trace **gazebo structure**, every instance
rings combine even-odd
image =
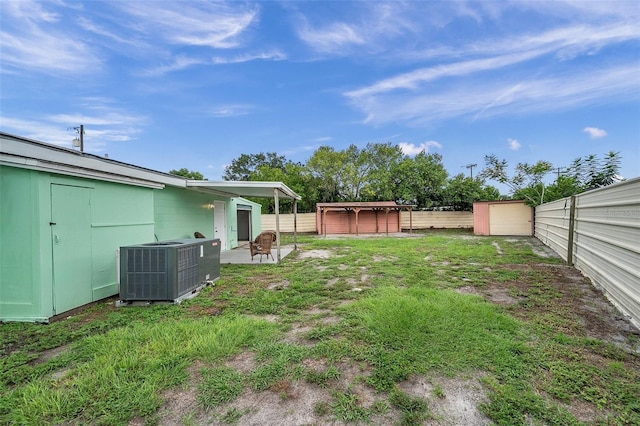
[[[412,233],[412,210],[415,205],[400,205],[392,201],[383,201],[379,202],[354,202],[316,203],[316,221],[318,234],[343,234],[380,233],[401,232],[401,210],[408,210],[410,219],[409,229]]]

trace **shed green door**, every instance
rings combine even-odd
[[[51,221],[53,256],[53,307],[56,315],[91,302],[92,296],[91,275],[92,271],[91,242],[91,219],[90,204],[91,188],[51,184],[51,198],[52,202]]]

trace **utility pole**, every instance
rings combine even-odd
[[[463,167],[467,167],[465,168],[470,169],[470,176],[472,180],[473,178],[473,168],[478,166],[476,165],[478,164],[467,164],[467,165]]]
[[[85,151],[84,150],[84,127],[82,124],[78,127],[73,127],[73,128],[79,135],[79,137],[73,139],[73,146],[75,147],[79,147],[81,152]]]

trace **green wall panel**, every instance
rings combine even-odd
[[[154,194],[152,189],[105,182],[96,182],[91,205],[92,220],[91,225],[92,243],[92,282],[93,300],[98,300],[118,293],[117,280],[117,250],[122,246],[151,242],[154,238],[153,202]]]
[[[39,216],[38,199],[38,174],[29,170],[0,166],[0,319],[33,320],[44,320],[46,315],[42,315],[40,283],[39,243],[40,229],[38,225]]]
[[[194,231],[199,231],[208,238],[213,238],[214,233],[213,226],[213,210],[209,207],[214,201],[213,196],[183,189],[166,187],[162,190],[155,190],[154,196],[155,233],[158,241],[174,239],[193,238]]]

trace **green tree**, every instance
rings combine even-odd
[[[545,187],[543,180],[544,176],[551,171],[553,167],[551,163],[546,161],[539,161],[534,164],[522,163],[518,163],[515,168],[516,173],[512,176],[508,176],[508,165],[505,159],[500,160],[494,155],[487,155],[485,158],[485,167],[479,175],[480,178],[494,180],[509,187],[514,197],[519,199],[523,199],[529,205],[536,206],[544,202],[545,199],[544,195]]]
[[[266,165],[259,166],[251,175],[251,181],[261,181],[282,182],[303,198],[298,203],[297,208],[299,212],[315,212],[316,184],[310,174],[304,166],[299,163],[287,162],[284,167],[284,170]],[[251,199],[254,201],[263,204],[263,213],[273,213],[275,208],[274,199]],[[280,211],[285,212],[293,212],[293,200],[280,199]]]
[[[199,172],[195,171],[191,171],[186,168],[182,168],[178,170],[170,170],[169,172],[170,174],[179,176],[183,177],[187,179],[198,180],[205,180],[203,175]]]
[[[284,171],[287,161],[284,156],[279,156],[275,153],[271,152],[272,153],[242,154],[238,158],[233,160],[231,164],[225,167],[225,171],[223,175],[223,180],[234,181],[246,181],[250,180],[253,173],[260,167],[265,165],[275,169],[280,169]]]
[[[594,189],[612,184],[622,179],[618,176],[621,160],[619,152],[610,151],[605,157],[604,160],[600,160],[597,155],[593,154],[583,157],[579,157],[575,159],[565,172],[566,175],[574,179],[575,183],[584,190]]]
[[[366,183],[362,189],[361,194],[362,201],[379,201],[398,200],[395,193],[394,175],[404,157],[403,153],[399,146],[389,143],[380,143],[368,144],[366,150],[367,159],[370,164],[369,175]]]
[[[368,181],[370,171],[372,166],[367,149],[360,150],[357,146],[352,144],[343,152],[344,158],[344,162],[341,177],[342,177],[340,198],[350,201],[361,201],[362,191]]]
[[[497,188],[493,186],[488,185],[484,185],[481,193],[477,201],[491,201],[504,199]]]
[[[320,146],[308,160],[306,166],[311,174],[318,184],[318,197],[316,202],[331,202],[344,201],[343,192],[344,171],[345,171],[348,158],[346,152],[340,152],[329,146]]]
[[[411,181],[409,181],[409,185],[412,190],[414,198],[419,208],[428,208],[442,206],[443,192],[448,176],[448,174],[442,163],[442,156],[438,154],[429,154],[423,151],[413,158],[413,164],[414,172],[410,173]]]
[[[549,202],[571,196],[583,192],[582,187],[574,177],[562,175],[559,175],[554,183],[548,185],[545,191],[545,202]]]
[[[500,195],[497,189],[491,186],[485,187],[483,179],[468,177],[461,173],[447,180],[447,184],[443,192],[443,205],[451,208],[456,211],[473,211],[473,203],[476,201],[487,201],[500,199]]]

